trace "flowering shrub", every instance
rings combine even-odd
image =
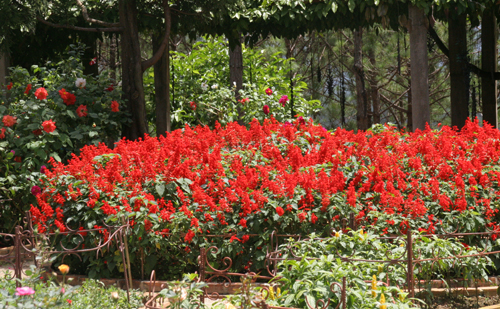
[[[329,234],[332,227],[340,230],[341,220],[354,212],[356,222],[380,235],[406,233],[407,229],[425,233],[437,233],[454,231],[469,232],[491,230],[500,231],[498,220],[499,194],[499,130],[469,122],[460,132],[447,128],[409,133],[400,132],[392,127],[376,127],[372,130],[356,133],[339,129],[332,133],[319,126],[299,121],[283,124],[272,119],[260,124],[254,120],[248,129],[235,123],[211,130],[207,127],[185,128],[159,138],[146,137],[142,142],[121,141],[113,151],[103,145],[84,147],[80,155],[70,160],[67,165],[51,160],[53,168],[42,177],[42,190],[31,210],[39,230],[56,229],[63,231],[67,223],[73,228],[90,228],[104,220],[120,222],[121,218],[129,218],[134,231],[129,237],[132,259],[146,261],[146,273],[165,258],[170,272],[180,265],[195,265],[198,246],[218,245],[224,255],[237,256],[236,267],[255,270],[263,267],[265,246],[271,232],[309,234]],[[103,269],[103,262],[114,263],[113,252],[107,252],[101,260],[88,255],[89,269]],[[104,235],[93,235],[85,239],[87,246]],[[225,238],[208,237],[215,234],[233,234]],[[480,239],[486,243],[497,239],[494,233],[490,239]]]
[[[111,81],[105,76],[92,77],[88,76],[82,77],[82,67],[78,60],[79,52],[72,50],[70,58],[47,68],[33,67],[33,74],[22,68],[12,68],[10,76],[11,82],[0,98],[0,117],[3,125],[0,129],[0,149],[15,154],[12,159],[0,162],[0,193],[4,202],[0,215],[15,224],[30,203],[34,202],[33,196],[29,193],[33,185],[32,178],[39,178],[39,170],[52,157],[57,161],[66,161],[83,146],[91,144],[96,145],[101,142],[112,143],[118,140],[122,124],[129,121],[126,113],[118,111],[118,101],[121,95],[118,90],[106,91]],[[9,160],[14,160],[14,168],[10,168],[11,163]],[[79,78],[77,86],[74,82]]]

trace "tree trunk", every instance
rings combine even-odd
[[[410,132],[414,130],[413,125],[413,107],[412,100],[413,98],[412,93],[412,89],[410,84],[410,88],[408,92],[408,107],[407,112],[408,110],[407,117],[407,131]]]
[[[156,130],[157,136],[161,135],[165,136],[166,132],[170,132],[171,128],[170,117],[170,71],[169,67],[170,63],[169,52],[169,44],[168,44],[163,55],[158,62],[154,63],[154,83],[155,87],[156,117]],[[162,42],[163,35],[153,34],[153,50],[157,50]]]
[[[428,84],[428,67],[427,44],[427,19],[423,10],[409,3],[410,35],[410,51],[411,73],[411,88],[412,130],[424,130],[427,124],[430,123],[430,104]]]
[[[482,94],[483,116],[483,120],[496,128],[498,127],[497,96],[497,84],[493,74],[497,69],[497,46],[498,30],[495,16],[491,10],[484,10],[483,15],[481,28],[482,30],[481,36],[482,48],[481,56],[482,62],[482,71],[491,72],[491,76],[485,77],[482,78]]]
[[[451,125],[461,129],[464,126],[468,116],[469,82],[467,63],[467,47],[466,24],[466,15],[464,14],[459,16],[450,13],[448,27],[449,25],[449,57],[450,79]]]
[[[10,66],[9,61],[9,56],[7,53],[3,52],[4,53],[0,53],[0,85],[6,85],[8,80],[9,72],[8,67]]]
[[[116,84],[116,70],[117,50],[117,36],[116,34],[112,34],[109,38],[110,43],[109,52],[109,66],[110,74],[109,76],[115,86]]]
[[[376,70],[374,69],[372,73],[373,74],[369,74],[369,81],[371,89],[372,113],[372,120],[374,124],[380,124],[380,98]],[[368,54],[369,52],[369,56],[370,62],[373,68],[376,68],[376,63],[375,52],[373,44],[370,44]]]
[[[83,67],[84,65],[83,74],[86,75],[91,75],[95,77],[99,74],[99,69],[98,71],[99,64],[90,64],[93,58],[98,58],[102,56],[97,54],[97,44],[94,33],[90,34],[85,32],[83,33],[79,33],[80,40],[87,46],[82,57]]]
[[[132,118],[132,122],[123,128],[122,136],[130,140],[135,140],[143,137],[147,132],[147,127],[145,113],[145,102],[141,62],[141,57],[139,41],[137,15],[136,0],[120,0],[119,5],[120,21],[123,27],[121,39],[122,61],[122,89],[124,93],[122,97],[127,103],[127,109]]]
[[[229,48],[230,50],[229,54],[230,76],[230,81],[231,87],[233,87],[235,91],[235,97],[236,101],[240,99],[240,95],[239,91],[243,88],[242,83],[243,85],[243,64],[242,47],[240,38],[238,38],[233,48],[231,48],[231,43]],[[243,124],[243,112],[240,105],[238,103],[237,107],[238,117],[238,123]]]
[[[353,32],[354,36],[354,69],[356,80],[357,104],[357,130],[367,130],[370,126],[368,116],[368,107],[367,96],[365,87],[364,72],[362,58],[362,28],[360,27],[359,29]]]

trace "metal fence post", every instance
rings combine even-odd
[[[355,222],[355,218],[354,213],[351,212],[349,216],[349,229],[350,227],[352,231],[356,230]]]
[[[15,253],[15,271],[14,269],[15,276],[18,280],[16,280],[16,286],[19,287],[21,286],[21,282],[19,280],[23,279],[22,278],[22,273],[21,246],[21,225],[20,227],[19,225],[15,227],[14,247]]]
[[[342,285],[341,298],[342,308],[344,309],[348,308],[346,306],[346,277],[343,277],[342,280]]]
[[[412,237],[412,233],[410,228],[408,228],[407,233],[407,280],[408,292],[411,298],[414,298],[415,294],[414,289],[414,283],[413,285],[414,279],[414,275],[413,273],[414,269],[413,260]]]
[[[206,265],[205,267],[206,257],[206,248],[200,248],[200,254],[198,264],[199,262],[199,278],[200,282],[204,282],[205,280],[205,273]],[[202,288],[203,292],[200,296],[200,303],[203,304],[204,304],[205,299],[205,295],[207,292],[207,287]]]

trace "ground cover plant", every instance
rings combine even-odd
[[[129,237],[132,263],[145,262],[145,273],[156,267],[162,277],[178,277],[190,267],[195,270],[199,246],[217,245],[221,249],[217,255],[235,257],[235,268],[249,270],[262,270],[267,242],[272,232],[327,235],[333,228],[340,230],[340,219],[354,213],[358,224],[378,235],[406,233],[408,229],[422,233],[500,231],[498,223],[499,131],[470,122],[459,132],[448,127],[411,133],[401,132],[390,126],[378,126],[369,131],[356,133],[339,129],[332,132],[299,118],[293,124],[267,119],[262,124],[254,120],[248,128],[234,123],[211,130],[207,127],[185,128],[159,138],[147,138],[136,142],[122,140],[112,151],[103,145],[83,147],[80,155],[63,164],[52,160],[53,167],[41,178],[41,192],[30,209],[39,230],[66,230],[65,223],[75,229],[102,226],[103,220],[112,223],[128,218],[133,231]],[[83,263],[92,276],[107,276],[120,271],[113,251],[108,251],[99,260],[93,255],[86,255]],[[80,246],[90,246],[105,234],[94,233],[74,242]],[[491,238],[465,239],[485,246],[497,244],[497,234],[492,234]],[[208,236],[228,233],[226,238]]]
[[[0,307],[5,309],[18,308],[79,308],[83,309],[92,308],[138,308],[142,306],[142,295],[136,291],[131,291],[130,295],[131,297],[129,302],[125,291],[115,287],[105,287],[103,283],[96,280],[90,279],[83,282],[81,286],[70,286],[66,284],[61,284],[51,280],[45,282],[33,273],[32,278],[20,280],[21,287],[16,287],[16,280],[10,280],[0,279]]]

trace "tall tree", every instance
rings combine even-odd
[[[487,73],[482,75],[482,92],[483,114],[483,120],[497,128],[498,124],[497,97],[497,83],[494,75],[497,70],[497,51],[498,29],[496,18],[493,14],[492,10],[484,10],[482,17],[482,23],[481,28],[482,32],[481,37],[482,46],[481,55],[482,70]]]
[[[243,60],[242,45],[240,35],[237,35],[237,38],[231,41],[229,45],[229,57],[230,77],[230,81],[231,85],[234,89],[235,95],[235,100],[240,100],[240,92],[243,88]],[[238,122],[242,125],[242,110],[240,106],[241,105],[237,105],[238,118]]]
[[[363,56],[362,52],[363,42],[363,30],[360,26],[357,30],[353,31],[354,39],[354,69],[356,80],[357,106],[357,126],[358,130],[367,130],[371,125],[369,120],[368,111],[368,101],[365,84],[365,78],[363,62]]]
[[[468,116],[469,90],[469,77],[467,65],[467,43],[466,14],[457,15],[453,9],[450,13],[448,25],[449,33],[449,45],[450,51],[449,56],[450,80],[451,92],[450,90],[451,104],[451,125],[460,128],[464,126]]]
[[[157,136],[164,135],[171,130],[171,121],[170,116],[171,112],[170,95],[170,69],[169,44],[168,44],[160,60],[154,64],[154,76],[156,112],[156,130]],[[156,32],[153,36],[153,46],[154,50],[158,49],[161,42],[161,35]]]
[[[408,5],[409,15],[410,49],[411,71],[411,93],[412,115],[412,124],[413,130],[419,129],[424,131],[426,124],[430,123],[430,106],[428,82],[428,67],[427,44],[427,18],[424,13],[424,10],[412,4]]]

